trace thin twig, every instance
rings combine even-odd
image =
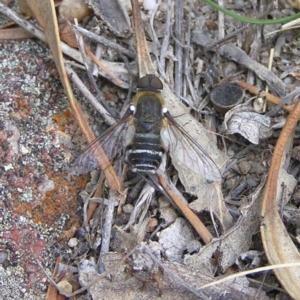
[[[14,21],[15,23],[24,28],[36,37],[46,43],[47,43],[46,37],[45,37],[44,33],[40,29],[33,25],[29,22],[21,17],[16,13],[12,10],[2,3],[0,1],[0,11],[10,19]]]
[[[26,30],[23,28],[17,27],[19,28],[12,28],[4,29],[0,29],[0,40],[12,40],[27,39],[34,38],[34,36]]]
[[[96,82],[94,77],[91,72],[87,61],[86,51],[86,47],[84,44],[84,42],[81,34],[75,30],[74,31],[75,35],[80,53],[81,53],[83,62],[84,62],[84,66],[85,66],[88,77],[94,88],[97,94],[97,98],[98,100],[109,113],[111,116],[115,116],[115,114],[112,110],[108,105],[105,100],[102,93],[99,89]]]
[[[83,213],[83,225],[86,231],[86,232],[90,232],[90,229],[89,222],[91,218],[91,212],[89,211],[93,210],[94,213],[94,211],[98,205],[96,202],[91,202],[91,198],[94,196],[98,197],[102,195],[103,182],[105,178],[104,178],[103,174],[99,179],[98,181],[93,188],[89,195],[85,200],[84,198]]]
[[[146,184],[141,192],[139,197],[136,202],[134,209],[131,214],[130,218],[127,224],[124,228],[124,231],[128,230],[133,223],[136,222],[137,215],[138,215],[143,207],[144,205],[144,209],[141,215],[140,219],[140,223],[144,218],[149,208],[155,189],[151,186],[148,184]],[[147,203],[146,204],[146,205],[143,204]]]
[[[98,43],[96,47],[95,54],[95,56],[99,61],[102,56],[103,48],[103,46],[102,45]],[[98,77],[99,72],[99,68],[97,64],[94,63],[93,70],[92,72],[93,76]]]
[[[258,26],[257,26],[255,30],[256,30],[254,39],[250,47],[250,52],[249,54],[250,58],[256,61],[259,61],[259,57],[262,44],[262,40],[261,35],[262,28]],[[247,78],[246,82],[250,83],[254,83],[254,73],[252,70],[248,70]]]
[[[150,27],[152,35],[153,43],[153,53],[157,62],[157,66],[160,74],[164,74],[164,70],[162,68],[160,64],[160,61],[158,57],[159,47],[160,49],[159,41],[155,32],[153,22],[154,24],[154,18],[160,4],[161,0],[159,0],[157,4],[155,5],[155,9],[151,12],[150,19]]]
[[[159,182],[163,188],[172,199],[176,205],[180,210],[182,213],[189,221],[197,232],[201,237],[206,244],[208,244],[213,237],[211,234],[200,220],[190,209],[177,194],[173,191],[171,187],[172,183],[167,183],[165,179],[164,178],[164,174],[160,173],[162,174],[158,174],[158,178]]]
[[[266,98],[266,100],[276,105],[280,105],[282,101],[281,100],[280,98],[276,97],[275,96],[264,91],[261,91],[260,89],[245,82],[240,81],[238,84],[240,87],[249,92],[252,94]],[[287,106],[283,106],[282,108],[289,112],[292,110],[293,106],[291,105]]]
[[[296,88],[284,97],[281,98],[281,103],[278,105],[274,107],[269,111],[267,113],[268,116],[272,116],[276,115],[279,110],[283,108],[285,109],[286,107],[288,108],[292,108],[293,106],[294,105],[289,105],[285,106],[285,105],[290,103],[294,103],[297,98],[299,97],[300,93],[300,88],[298,87]],[[288,110],[287,108],[286,110]]]
[[[161,68],[165,77],[166,77],[165,70],[165,63],[166,55],[169,43],[170,35],[171,25],[172,7],[172,0],[168,0],[167,4],[168,6],[166,18],[166,26],[164,36],[161,47],[160,60],[160,62]]]
[[[22,27],[39,39],[47,44],[48,43],[46,38],[42,30],[32,24],[19,16],[19,15],[9,8],[2,3],[0,1],[0,11],[9,18],[11,19],[20,26]],[[63,53],[67,55],[77,61],[83,63],[82,60],[80,53],[78,50],[71,47],[67,44],[63,42],[60,42],[61,49]],[[107,70],[110,69],[108,68],[113,69],[115,65],[115,64],[108,61],[104,61],[101,63],[103,68]],[[127,87],[126,83],[117,79],[117,80],[114,81],[117,85],[123,88]],[[103,70],[101,76],[107,76]],[[122,72],[127,71],[125,70],[121,70]],[[120,66],[118,67],[121,69]],[[99,62],[97,59],[96,60]],[[121,85],[118,84],[120,83]]]
[[[213,42],[206,47],[207,50],[209,50],[216,46],[218,47],[219,46],[226,42],[230,41],[229,40],[237,35],[246,29],[254,25],[249,23],[236,30],[227,35],[223,38],[214,42]]]
[[[40,268],[43,272],[52,285],[58,290],[61,295],[63,295],[67,297],[69,297],[69,295],[64,292],[55,282],[52,278],[47,272],[44,268],[41,262],[40,261],[33,252],[31,249],[31,251],[32,255],[35,260]]]
[[[66,70],[69,77],[82,93],[91,103],[95,108],[101,115],[104,118],[108,125],[112,125],[116,123],[116,121],[109,113],[98,101],[87,88],[81,80],[77,74],[70,66],[66,65]]]
[[[111,80],[114,83],[122,88],[126,87],[125,86],[125,83],[121,80],[116,77],[101,61],[97,59],[97,58],[87,46],[85,46],[86,51],[87,53],[91,58],[98,66]]]
[[[84,35],[103,45],[118,51],[118,52],[123,54],[133,59],[136,57],[135,53],[132,51],[128,50],[125,48],[105,38],[100,36],[81,27],[80,26],[72,25],[74,28]]]
[[[177,43],[175,43],[175,55],[177,59],[175,63],[175,93],[178,98],[182,95],[182,80],[183,72],[182,59],[183,51],[181,46],[182,43],[183,45],[183,30],[182,26],[183,22],[183,8],[184,2],[180,0],[175,0],[175,36],[176,38],[181,44]]]
[[[137,0],[131,0],[132,8],[133,20],[133,24],[137,45],[137,56],[138,60],[139,76],[141,77],[145,76],[147,74],[157,74],[157,72],[154,67],[150,56],[144,30],[143,29],[143,24],[140,9],[139,4]]]
[[[225,35],[224,17],[224,13],[220,11],[218,11],[218,36],[219,40],[223,39]],[[218,4],[222,7],[224,6],[224,1],[222,0],[218,0]]]
[[[111,230],[113,221],[113,216],[115,205],[114,206],[115,201],[114,197],[112,193],[110,193],[110,198],[109,196],[110,201],[108,206],[106,207],[105,218],[105,219],[102,230],[102,240],[100,252],[100,255],[108,252],[109,250],[109,246],[111,234]]]
[[[47,291],[46,299],[51,299],[55,297],[56,299],[58,292],[57,287],[52,284],[50,284]],[[55,265],[55,267],[53,271],[52,276],[51,278],[54,279],[57,274],[59,265],[61,262],[61,258],[57,258]]]
[[[188,19],[187,28],[188,28],[186,36],[185,35],[186,40],[185,42],[187,47],[184,48],[183,65],[183,74],[185,74],[185,76],[183,79],[183,85],[181,97],[187,98],[188,94],[188,90],[190,90],[194,101],[195,101],[193,87],[190,79],[189,79],[191,71],[190,63],[190,51],[192,51],[191,44],[191,19],[193,7],[192,6],[192,1],[190,1],[189,4],[189,8]]]
[[[264,66],[249,57],[243,50],[232,44],[227,44],[219,47],[219,53],[227,58],[245,66],[249,69],[255,72],[258,77],[267,82],[269,86],[271,91],[275,91],[280,97],[286,96],[286,86],[274,73],[270,71]]]

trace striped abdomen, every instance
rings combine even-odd
[[[162,104],[156,92],[142,92],[137,94],[134,101],[136,105],[134,112],[133,122],[135,127],[135,133],[132,141],[127,150],[127,160],[131,169],[133,172],[148,173],[155,173],[161,163],[164,150],[161,144],[160,132],[163,124],[162,108]]]
[[[128,148],[127,153],[127,159],[131,169],[133,172],[148,173],[155,173],[161,163],[164,150],[160,144],[160,133],[154,133],[148,132],[146,133],[136,133],[131,144]]]

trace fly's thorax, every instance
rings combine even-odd
[[[132,104],[135,106],[134,118],[135,120],[136,131],[142,133],[151,132],[155,132],[159,133],[162,125],[163,114],[162,109],[163,111],[163,99],[159,93],[150,92],[138,92]]]
[[[165,102],[163,97],[160,92],[146,91],[139,91],[134,97],[132,102],[134,106],[137,106],[138,102],[140,102],[141,98],[147,97],[154,98],[161,103],[162,108],[163,107],[165,106]]]

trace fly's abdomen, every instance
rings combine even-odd
[[[153,133],[136,133],[132,142],[127,151],[127,159],[131,169],[133,172],[148,173],[155,173],[161,163],[164,150],[163,149],[160,143],[160,135]]]

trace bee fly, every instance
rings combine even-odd
[[[71,169],[72,174],[84,174],[99,166],[96,157],[100,145],[110,160],[120,152],[125,149],[126,159],[132,172],[147,174],[155,174],[160,165],[165,152],[172,152],[179,161],[194,172],[211,181],[218,181],[222,179],[218,168],[210,157],[203,149],[174,119],[170,114],[165,106],[164,99],[160,93],[163,89],[163,85],[160,79],[153,75],[146,75],[138,80],[137,85],[137,92],[130,107],[121,120],[109,128],[104,133],[88,146],[86,150],[76,159]]]

